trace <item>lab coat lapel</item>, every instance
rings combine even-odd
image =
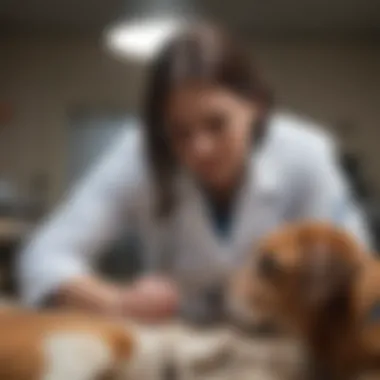
[[[193,181],[186,175],[182,176],[180,183],[181,205],[171,231],[178,231],[178,238],[182,234],[181,241],[186,241],[186,251],[194,255],[188,254],[178,258],[180,266],[191,266],[192,262],[196,261],[195,255],[201,255],[200,261],[204,263],[206,272],[208,261],[212,267],[212,272],[218,272],[218,266],[223,273],[223,268],[230,268],[235,262],[239,263],[246,254],[253,243],[263,236],[276,222],[276,213],[277,207],[273,205],[273,200],[278,194],[278,184],[275,163],[264,150],[259,150],[253,154],[248,164],[246,178],[237,196],[236,207],[233,217],[231,236],[226,239],[220,238],[213,227],[212,222],[209,216],[206,201]],[[191,231],[189,240],[185,237],[186,231]]]
[[[278,221],[278,206],[276,202],[279,190],[279,186],[277,173],[273,155],[268,154],[264,146],[263,148],[252,154],[246,180],[239,197],[237,201],[237,208],[235,218],[235,224],[230,249],[239,262],[244,257],[251,248],[254,243],[259,241],[261,237],[267,233]]]
[[[206,252],[214,252],[220,250],[220,246],[218,237],[214,230],[212,223],[208,214],[208,206],[200,190],[188,176],[183,183],[186,194],[183,200],[183,206],[182,217],[193,230],[194,228],[194,236],[197,236],[198,242],[193,243],[200,243],[203,245]]]
[[[181,242],[181,247],[176,251],[179,253],[174,260],[174,264],[183,283],[193,283],[198,281],[203,284],[209,283],[215,283],[215,278],[222,278],[224,275],[229,265],[229,259],[226,253],[227,248],[219,238],[215,232],[208,214],[207,205],[201,193],[193,181],[189,177],[183,176],[181,183],[181,206],[177,211],[176,226],[177,236],[174,237]],[[188,276],[192,277],[187,279]]]

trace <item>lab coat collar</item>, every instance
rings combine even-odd
[[[251,195],[270,199],[278,193],[279,187],[279,168],[276,162],[276,155],[271,146],[270,140],[271,138],[271,133],[270,126],[268,126],[268,133],[259,146],[255,147],[252,151],[248,160],[247,172],[242,191],[244,192],[248,191]],[[182,170],[178,173],[176,185],[180,194],[184,192],[188,193],[190,191],[193,195],[200,196],[198,187],[192,178],[185,170]]]
[[[278,192],[279,182],[279,168],[276,162],[276,154],[271,147],[271,131],[269,125],[268,132],[260,145],[255,148],[250,157],[248,174],[250,182],[254,189],[256,194],[260,197],[271,197]]]

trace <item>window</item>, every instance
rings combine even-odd
[[[70,187],[87,172],[89,168],[105,151],[110,145],[117,135],[121,133],[123,129],[136,126],[136,119],[125,114],[119,114],[103,112],[83,112],[70,118],[68,133],[67,168],[67,186]]]

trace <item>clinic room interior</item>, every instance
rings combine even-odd
[[[298,379],[305,353],[311,351],[332,377],[313,373],[312,379],[354,380],[373,362],[378,374],[370,379],[380,379],[380,349],[368,355],[369,340],[360,345],[364,327],[359,328],[351,308],[330,318],[339,306],[320,313],[320,324],[307,320],[324,303],[324,287],[335,286],[341,269],[351,264],[369,284],[352,279],[347,298],[356,304],[378,291],[378,297],[365,312],[371,323],[379,323],[378,330],[371,335],[371,351],[380,345],[380,269],[373,275],[380,250],[380,2],[374,0],[80,0],[0,0],[0,341],[4,330],[7,337],[0,345],[0,355],[20,364],[25,373],[10,370],[0,358],[0,380],[61,380],[69,378],[55,370],[39,377],[25,364],[26,340],[17,338],[21,333],[38,340],[30,331],[37,328],[51,332],[59,325],[109,334],[96,318],[111,324],[128,324],[128,334],[158,341],[139,360],[138,372],[114,378],[127,380],[202,379]],[[317,256],[311,270],[315,272],[329,261],[329,267],[316,284],[319,305],[294,307],[315,277],[304,279],[296,270],[309,266],[308,254]],[[86,366],[71,360],[71,380],[98,380],[117,372],[115,363],[98,373],[89,368],[87,377],[73,369]],[[326,330],[326,347],[314,339],[321,324]],[[351,326],[343,335],[329,333],[346,324]],[[352,345],[359,348],[347,354],[336,347]],[[17,328],[17,316],[11,324],[12,314],[23,316],[22,328]],[[88,363],[98,360],[97,354],[87,351]],[[291,319],[300,335],[286,330]],[[306,340],[306,347],[298,348],[299,335]],[[304,281],[291,289],[299,275]],[[354,363],[348,370],[339,362]],[[75,320],[66,311],[83,316]]]

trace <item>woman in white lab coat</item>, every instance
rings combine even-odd
[[[218,31],[207,27],[196,27],[178,35],[164,48],[153,63],[148,86],[142,127],[124,132],[88,176],[81,182],[65,202],[28,243],[20,256],[19,275],[22,297],[27,304],[37,306],[49,300],[58,305],[109,313],[117,313],[145,318],[164,318],[173,314],[182,305],[190,308],[210,289],[223,282],[260,238],[280,224],[301,219],[329,220],[350,229],[363,243],[368,243],[366,232],[359,210],[350,198],[348,188],[338,166],[332,141],[325,132],[305,121],[289,115],[275,115],[272,109],[272,95],[249,57],[237,43]],[[132,230],[139,238],[146,274],[132,284],[124,286],[108,283],[94,271],[96,260],[114,237]]]

